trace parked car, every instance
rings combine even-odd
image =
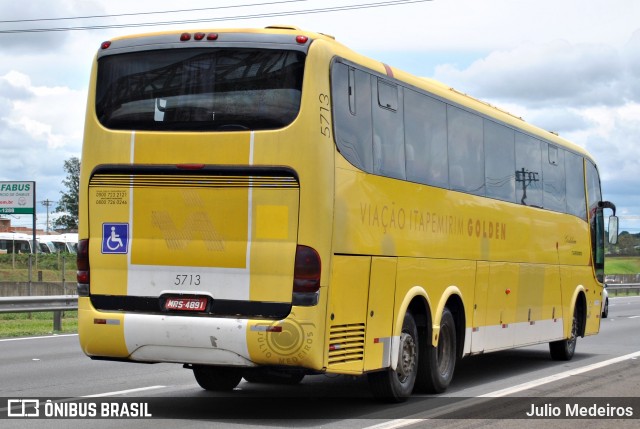
[[[601,318],[607,318],[608,316],[608,312],[609,302],[608,295],[607,286],[605,283],[602,294],[601,314]]]

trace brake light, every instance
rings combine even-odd
[[[89,296],[90,271],[89,260],[89,239],[82,239],[78,241],[77,252],[77,272],[78,294],[80,296]]]
[[[293,297],[293,304],[308,306],[317,304],[318,300],[318,292],[320,288],[321,264],[321,260],[319,255],[316,250],[308,246],[298,245],[296,249],[294,268]]]

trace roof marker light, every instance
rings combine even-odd
[[[309,38],[306,36],[302,35],[298,35],[296,38],[296,42],[300,44],[305,44],[308,40]]]
[[[194,40],[195,40],[199,41],[204,39],[205,37],[205,33],[199,32],[194,34]]]
[[[207,40],[209,41],[213,41],[218,39],[218,34],[216,33],[209,33],[207,36]]]
[[[191,38],[191,34],[189,33],[182,33],[180,37],[180,41],[189,41]]]
[[[111,45],[112,42],[110,41],[103,41],[101,45],[101,49],[108,49]]]

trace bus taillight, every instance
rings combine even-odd
[[[321,264],[320,257],[316,250],[308,246],[298,245],[296,249],[294,272],[293,295],[293,299],[292,303],[295,305],[310,306],[317,304],[318,300],[320,284]]]
[[[89,296],[90,271],[89,260],[89,239],[83,239],[78,241],[77,252],[77,273],[78,295],[81,296]]]

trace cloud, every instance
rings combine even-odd
[[[610,105],[622,105],[628,97],[630,89],[625,79],[626,73],[623,52],[608,46],[584,44],[576,45],[560,40],[540,45],[528,43],[507,51],[496,51],[475,62],[465,69],[459,69],[455,66],[445,64],[436,68],[435,78],[445,80],[450,84],[464,86],[464,91],[480,97],[489,97],[506,101],[524,103],[533,107],[560,106],[570,104],[574,106],[599,104]]]
[[[598,163],[605,199],[612,199],[622,213],[640,214],[640,76],[636,73],[640,66],[640,29],[633,34],[626,44],[618,48],[602,44],[573,44],[563,41],[556,41],[540,44],[525,44],[509,50],[496,51],[464,67],[447,64],[437,67],[435,75],[437,79],[525,118],[529,122],[548,130],[557,131],[563,137],[583,147],[592,154]]]
[[[51,20],[57,18],[78,17],[101,14],[104,10],[101,5],[93,1],[59,0],[55,2],[55,8],[50,0],[28,0],[17,3],[8,1],[0,2],[0,19],[3,21],[1,31],[40,29],[45,28],[60,28],[74,26],[82,26],[95,21],[89,19],[59,20]],[[60,51],[67,41],[77,35],[77,32],[61,31],[51,31],[45,33],[33,32],[11,33],[0,33],[0,53],[20,57]]]
[[[63,162],[72,156],[80,156],[86,97],[86,92],[63,87],[34,86],[28,75],[13,71],[0,76],[0,147],[2,151],[3,167],[0,173],[0,180],[37,180],[37,191],[38,199],[48,198],[58,200],[59,190],[65,188],[60,184],[64,177]]]

